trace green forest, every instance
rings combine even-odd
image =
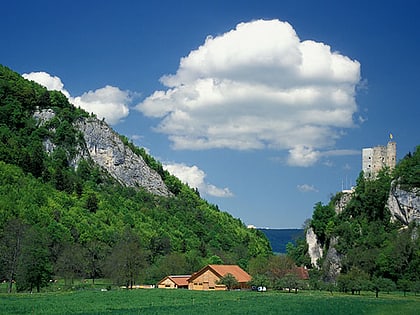
[[[80,160],[76,168],[72,163],[80,148],[84,147],[83,135],[72,125],[76,120],[90,115],[79,108],[75,108],[61,92],[51,91],[33,82],[28,81],[6,67],[0,66],[0,278],[9,283],[9,292],[14,282],[18,292],[39,291],[55,279],[64,279],[70,286],[75,280],[88,278],[93,282],[99,278],[109,278],[117,285],[131,286],[135,283],[155,283],[168,274],[189,274],[198,270],[208,263],[238,264],[247,270],[250,258],[271,255],[271,247],[264,235],[256,229],[247,229],[242,222],[201,198],[198,191],[189,187],[163,169],[160,163],[122,136],[122,140],[153,169],[158,172],[172,193],[173,197],[162,197],[151,194],[140,188],[123,187],[90,160]],[[43,109],[52,109],[55,114],[54,118],[40,125],[33,114]],[[55,149],[49,153],[43,148],[47,140]]]

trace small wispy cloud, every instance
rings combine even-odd
[[[357,155],[361,155],[361,151],[359,150],[346,149],[342,149],[340,150],[333,150],[325,151],[320,154],[323,156],[348,156]]]
[[[307,184],[303,184],[301,185],[297,185],[297,189],[301,192],[307,193],[308,192],[318,192],[318,189],[316,188],[312,185]]]
[[[350,165],[351,164],[346,163],[343,167],[344,170],[351,170],[352,169]]]

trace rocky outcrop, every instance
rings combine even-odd
[[[105,123],[95,118],[82,118],[74,126],[83,133],[86,146],[89,155],[93,161],[104,169],[114,178],[123,185],[131,187],[141,187],[150,192],[156,195],[166,196],[170,196],[171,193],[158,173],[150,168],[145,162],[142,157],[137,155],[128,147],[124,145],[118,134]]]
[[[321,244],[317,236],[311,227],[307,229],[306,236],[306,241],[308,245],[308,253],[310,257],[312,266],[319,268],[318,263],[318,259],[322,257],[323,255],[323,249]]]
[[[335,238],[331,238],[330,242],[330,246],[325,256],[325,259],[323,265],[324,275],[325,279],[324,280],[328,282],[334,282],[337,278],[341,271],[342,267],[341,260],[342,260],[341,256],[338,252],[335,247],[338,241],[338,239],[334,237]]]
[[[352,198],[354,193],[354,189],[353,188],[350,190],[344,190],[340,193],[339,197],[335,203],[334,205],[335,211],[338,215],[339,214],[344,210],[348,203],[351,199]]]
[[[104,122],[92,117],[88,118],[80,118],[74,125],[75,128],[82,132],[85,142],[85,146],[76,148],[77,154],[68,162],[71,166],[76,168],[80,159],[92,159],[93,161],[121,184],[130,187],[141,187],[153,194],[163,196],[171,196],[172,194],[164,183],[160,175],[146,164],[142,157],[135,154],[129,147],[125,146],[117,133]],[[33,116],[41,126],[55,117],[54,111],[50,109],[43,109],[35,112]],[[44,141],[44,148],[50,154],[54,151],[57,145],[52,142],[48,137]],[[54,132],[55,130],[49,130]]]
[[[410,192],[403,190],[397,185],[392,184],[388,199],[387,206],[391,214],[391,220],[394,222],[398,220],[405,225],[407,225],[411,222],[415,221],[420,222],[420,197],[419,193],[420,191],[418,188],[412,192]]]

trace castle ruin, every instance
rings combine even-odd
[[[386,146],[377,146],[370,148],[362,148],[362,168],[364,175],[366,179],[374,179],[378,173],[382,168],[386,167],[390,169],[394,169],[396,165],[396,142],[392,140],[392,135],[390,135],[390,140]]]

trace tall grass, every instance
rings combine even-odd
[[[418,314],[420,303],[420,298],[412,295],[404,298],[401,294],[384,294],[376,299],[373,293],[357,296],[338,294],[331,295],[327,293],[306,291],[298,294],[291,294],[272,291],[263,293],[246,291],[201,292],[184,290],[146,289],[138,290],[113,290],[109,291],[91,290],[86,290],[70,292],[55,292],[35,294],[0,294],[0,314],[160,314],[286,314]]]

